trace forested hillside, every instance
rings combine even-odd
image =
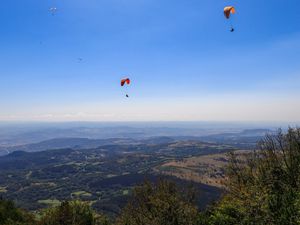
[[[269,135],[259,142],[257,151],[247,154],[245,159],[241,159],[233,153],[228,154],[229,163],[226,167],[226,180],[225,184],[226,193],[220,200],[203,211],[198,209],[195,203],[195,188],[184,189],[178,186],[171,181],[160,180],[153,183],[147,182],[135,188],[130,201],[115,220],[110,220],[104,215],[95,213],[88,204],[75,201],[62,203],[55,207],[34,214],[25,212],[15,207],[11,201],[0,200],[0,222],[4,225],[16,224],[21,225],[105,225],[109,224],[126,225],[228,225],[269,224],[273,225],[290,224],[300,224],[300,129],[290,129],[286,134],[280,131],[275,135]]]

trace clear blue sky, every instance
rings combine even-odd
[[[251,0],[246,1],[210,0],[28,0],[2,0],[0,18],[0,120],[99,120],[103,121],[128,120],[247,120],[300,121],[300,0]],[[232,19],[232,23],[237,30],[233,33],[229,33],[230,25],[224,18],[222,10],[225,5],[235,5],[237,12]],[[129,89],[130,99],[124,98],[124,92],[119,86],[119,80],[128,75],[133,83]],[[53,17],[49,11],[50,7],[57,7],[57,13]],[[80,63],[77,58],[83,59]]]

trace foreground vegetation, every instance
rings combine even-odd
[[[265,224],[276,225],[289,225],[300,224],[300,129],[289,129],[287,133],[279,132],[275,135],[267,135],[258,145],[258,150],[246,156],[246,159],[242,159],[233,153],[229,154],[229,164],[227,168],[226,192],[222,199],[203,212],[199,212],[194,202],[195,192],[183,190],[170,181],[160,181],[155,184],[148,182],[134,189],[132,199],[114,222],[117,225],[237,225],[248,225],[252,224],[259,225]],[[9,225],[14,224],[23,225],[106,225],[110,222],[102,215],[96,214],[87,204],[80,202],[63,202],[58,206],[48,209],[35,218],[30,214],[16,208],[11,202],[2,200],[0,204],[0,224]]]
[[[206,212],[203,216],[203,224],[210,224],[214,225],[225,224],[239,224],[243,225],[254,224],[258,225],[263,224],[286,224],[300,224],[300,129],[289,129],[288,134],[283,134],[280,130],[276,136],[267,135],[258,145],[259,149],[255,152],[247,157],[246,163],[240,163],[240,160],[231,154],[227,173],[228,179],[227,185],[228,193],[219,204]]]

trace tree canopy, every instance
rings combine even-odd
[[[143,185],[135,189],[133,198],[123,211],[121,215],[118,219],[116,224],[119,225],[162,225],[160,224],[169,225],[193,225],[197,217],[197,209],[188,198],[181,193],[174,183],[167,181],[160,180],[155,186],[149,182],[147,182]]]
[[[228,180],[226,186],[227,194],[214,209],[201,215],[207,218],[203,219],[210,222],[205,224],[246,224],[262,224],[277,225],[300,224],[300,206],[299,202],[300,192],[300,128],[294,129],[290,128],[287,133],[283,133],[280,129],[276,135],[272,134],[268,135],[258,143],[258,149],[254,152],[247,155],[246,159],[240,160],[233,152],[229,156],[230,162],[227,171]]]

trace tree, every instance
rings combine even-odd
[[[12,201],[0,199],[0,224],[3,225],[34,225],[35,223],[35,221],[32,215],[20,209],[16,208],[15,204]]]
[[[46,210],[43,214],[40,220],[39,225],[108,225],[108,220],[103,216],[95,214],[91,208],[88,204],[78,201],[66,202],[62,202],[60,206]]]
[[[121,215],[117,220],[117,225],[190,225],[195,224],[197,217],[197,209],[179,190],[174,183],[167,181],[160,180],[156,185],[146,182],[142,186],[135,188],[134,194],[132,199],[123,211]]]
[[[227,172],[228,179],[226,187],[228,192],[226,196],[215,208],[209,215],[209,224],[236,224],[237,220],[239,224],[252,224],[289,225],[300,224],[300,206],[299,202],[300,190],[300,128],[292,129],[291,127],[285,135],[280,129],[276,135],[267,135],[262,141],[258,143],[258,150],[250,154],[243,160],[232,153],[229,155],[230,161]]]

